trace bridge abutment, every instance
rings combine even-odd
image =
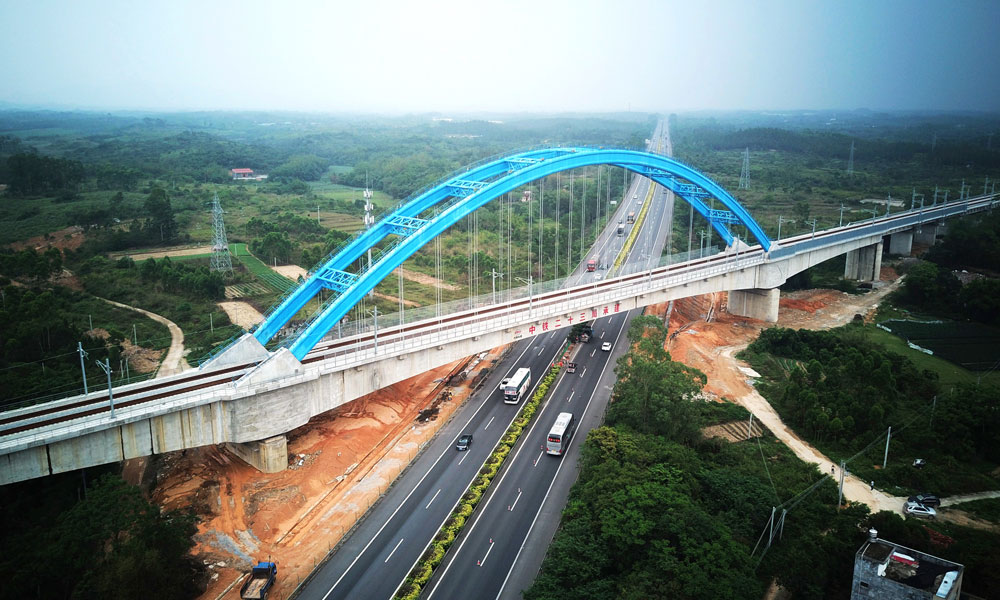
[[[881,241],[874,244],[850,251],[846,255],[844,278],[861,281],[875,281],[879,279],[882,259],[883,247]]]
[[[759,289],[733,290],[728,293],[728,313],[768,322],[777,322],[780,294],[777,288],[771,289]]]
[[[226,442],[224,446],[243,461],[265,473],[275,473],[285,470],[288,464],[287,439],[285,435],[278,435],[264,440],[242,443]]]

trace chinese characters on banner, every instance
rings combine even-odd
[[[578,316],[569,316],[564,323],[561,317],[558,317],[553,320],[547,320],[543,321],[539,324],[533,324],[529,326],[524,330],[519,329],[514,332],[513,339],[516,340],[522,339],[525,335],[532,336],[536,334],[560,328],[565,325],[572,325],[575,321],[579,323],[594,319],[619,313],[621,309],[620,303],[617,302],[612,305],[606,305],[589,310],[589,318],[587,310],[580,312]]]

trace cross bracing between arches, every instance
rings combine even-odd
[[[460,220],[494,199],[538,179],[566,170],[604,164],[627,169],[670,189],[702,215],[729,245],[735,240],[728,225],[742,223],[766,252],[772,244],[761,227],[733,196],[712,180],[692,167],[662,155],[624,149],[550,148],[519,153],[482,164],[450,178],[409,200],[349,242],[280,303],[253,333],[261,343],[266,343],[324,287],[336,293],[290,345],[290,352],[300,360],[374,287],[422,247]],[[390,236],[397,236],[369,265],[356,273],[347,269],[364,254]],[[711,209],[704,201],[714,197],[725,209]],[[437,211],[431,218],[424,214]]]

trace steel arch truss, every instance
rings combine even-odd
[[[617,149],[554,148],[526,152],[503,158],[478,166],[445,181],[414,198],[355,238],[319,268],[304,282],[282,301],[253,334],[264,344],[324,287],[338,293],[311,321],[290,346],[291,353],[301,360],[352,307],[395,269],[427,243],[471,213],[492,200],[533,181],[564,170],[603,164],[624,168],[647,177],[669,189],[686,201],[713,226],[728,245],[734,240],[728,224],[743,224],[767,252],[772,244],[763,230],[738,201],[711,179],[691,167],[665,156],[643,152]],[[348,267],[373,247],[390,235],[399,236],[389,247],[383,248],[371,265],[356,273],[347,272]],[[727,210],[710,209],[705,203],[706,198],[718,199]]]

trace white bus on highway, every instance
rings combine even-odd
[[[504,402],[508,404],[517,404],[522,398],[526,391],[530,388],[531,382],[531,373],[530,368],[519,368],[509,379],[503,389]]]
[[[546,450],[547,454],[561,456],[568,448],[576,427],[575,419],[572,413],[564,412],[558,415],[547,437]]]

